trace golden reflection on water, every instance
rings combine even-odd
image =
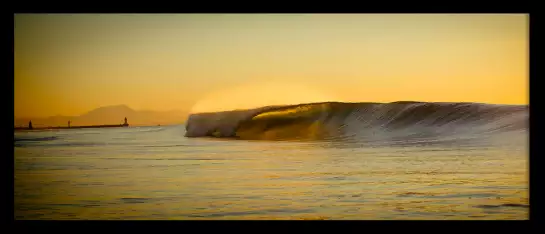
[[[392,147],[327,148],[320,144],[284,142],[271,143],[238,141],[234,143],[227,142],[214,146],[176,149],[178,151],[153,151],[136,155],[120,151],[114,154],[78,156],[61,149],[15,148],[15,218],[20,219],[294,219],[298,220],[317,219],[528,219],[528,187],[527,156],[525,152],[496,149],[471,150],[455,149],[438,151],[431,147],[396,148]],[[79,148],[83,152],[93,148]]]

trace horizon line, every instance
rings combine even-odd
[[[138,111],[140,112],[144,111],[161,112],[172,112],[176,111],[181,112],[185,112],[189,113],[189,110],[178,109],[162,110],[141,109],[135,109],[125,104],[119,104],[115,105],[112,105],[100,106],[87,111],[79,114],[77,115],[63,115],[59,114],[46,116],[37,116],[31,117],[27,116],[23,117],[19,117],[14,114],[14,118],[17,119],[31,119],[33,118],[38,119],[42,118],[59,117],[79,117],[92,111],[95,110],[106,107],[117,107],[124,106],[134,111]]]
[[[259,106],[250,108],[249,109],[265,107],[270,106],[284,106],[295,105],[310,104],[333,103],[375,103],[379,104],[394,103],[413,102],[418,103],[473,103],[478,104],[501,105],[506,105],[529,106],[529,103],[525,104],[513,104],[497,103],[475,102],[466,101],[462,102],[450,101],[403,101],[381,102],[377,102],[355,101],[326,101],[324,102],[311,102],[292,104],[268,105]],[[124,104],[115,104],[113,105],[109,105],[97,107],[85,112],[78,115],[59,115],[61,114],[47,116],[37,117],[39,116],[31,117],[19,117],[14,115],[14,119],[29,119],[36,118],[34,119],[57,117],[78,117],[85,114],[97,109],[107,107],[113,107],[124,106],[134,111],[141,111],[164,112],[173,112],[171,111],[185,112],[185,114],[192,114],[190,107],[188,110],[179,109],[163,110],[137,109],[132,108],[128,105]],[[234,109],[230,110],[222,110],[224,111],[228,111],[249,110],[247,109]],[[194,112],[197,113],[211,113],[209,112]]]

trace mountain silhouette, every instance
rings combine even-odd
[[[131,126],[160,125],[183,123],[187,116],[186,112],[174,110],[172,111],[162,111],[136,110],[132,109],[126,105],[113,105],[109,106],[100,107],[78,116],[62,116],[58,115],[45,118],[15,118],[15,126],[28,126],[28,122],[31,121],[35,127],[63,126],[67,126],[69,120],[71,122],[71,126],[92,125],[117,124],[123,124],[125,116],[128,120],[128,122]]]

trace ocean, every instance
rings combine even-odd
[[[264,219],[310,220],[314,219],[351,220],[414,219],[439,220],[508,219],[523,220],[529,217],[528,184],[528,106],[495,105],[471,103],[436,103],[399,102],[395,103],[317,103],[301,105],[266,107],[250,110],[192,114],[183,125],[34,131],[14,131],[14,219],[99,219],[146,220],[150,219],[183,220],[225,219],[229,220]]]

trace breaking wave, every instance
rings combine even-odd
[[[229,138],[249,140],[296,140],[300,141],[311,140],[332,140],[355,141],[368,140],[425,139],[437,138],[446,139],[464,139],[480,138],[516,132],[525,134],[528,128],[528,119],[529,107],[525,105],[503,105],[472,103],[449,103],[409,102],[405,101],[389,103],[349,103],[335,102],[313,103],[295,105],[269,106],[253,109],[191,114],[186,122],[186,137],[206,137]]]

